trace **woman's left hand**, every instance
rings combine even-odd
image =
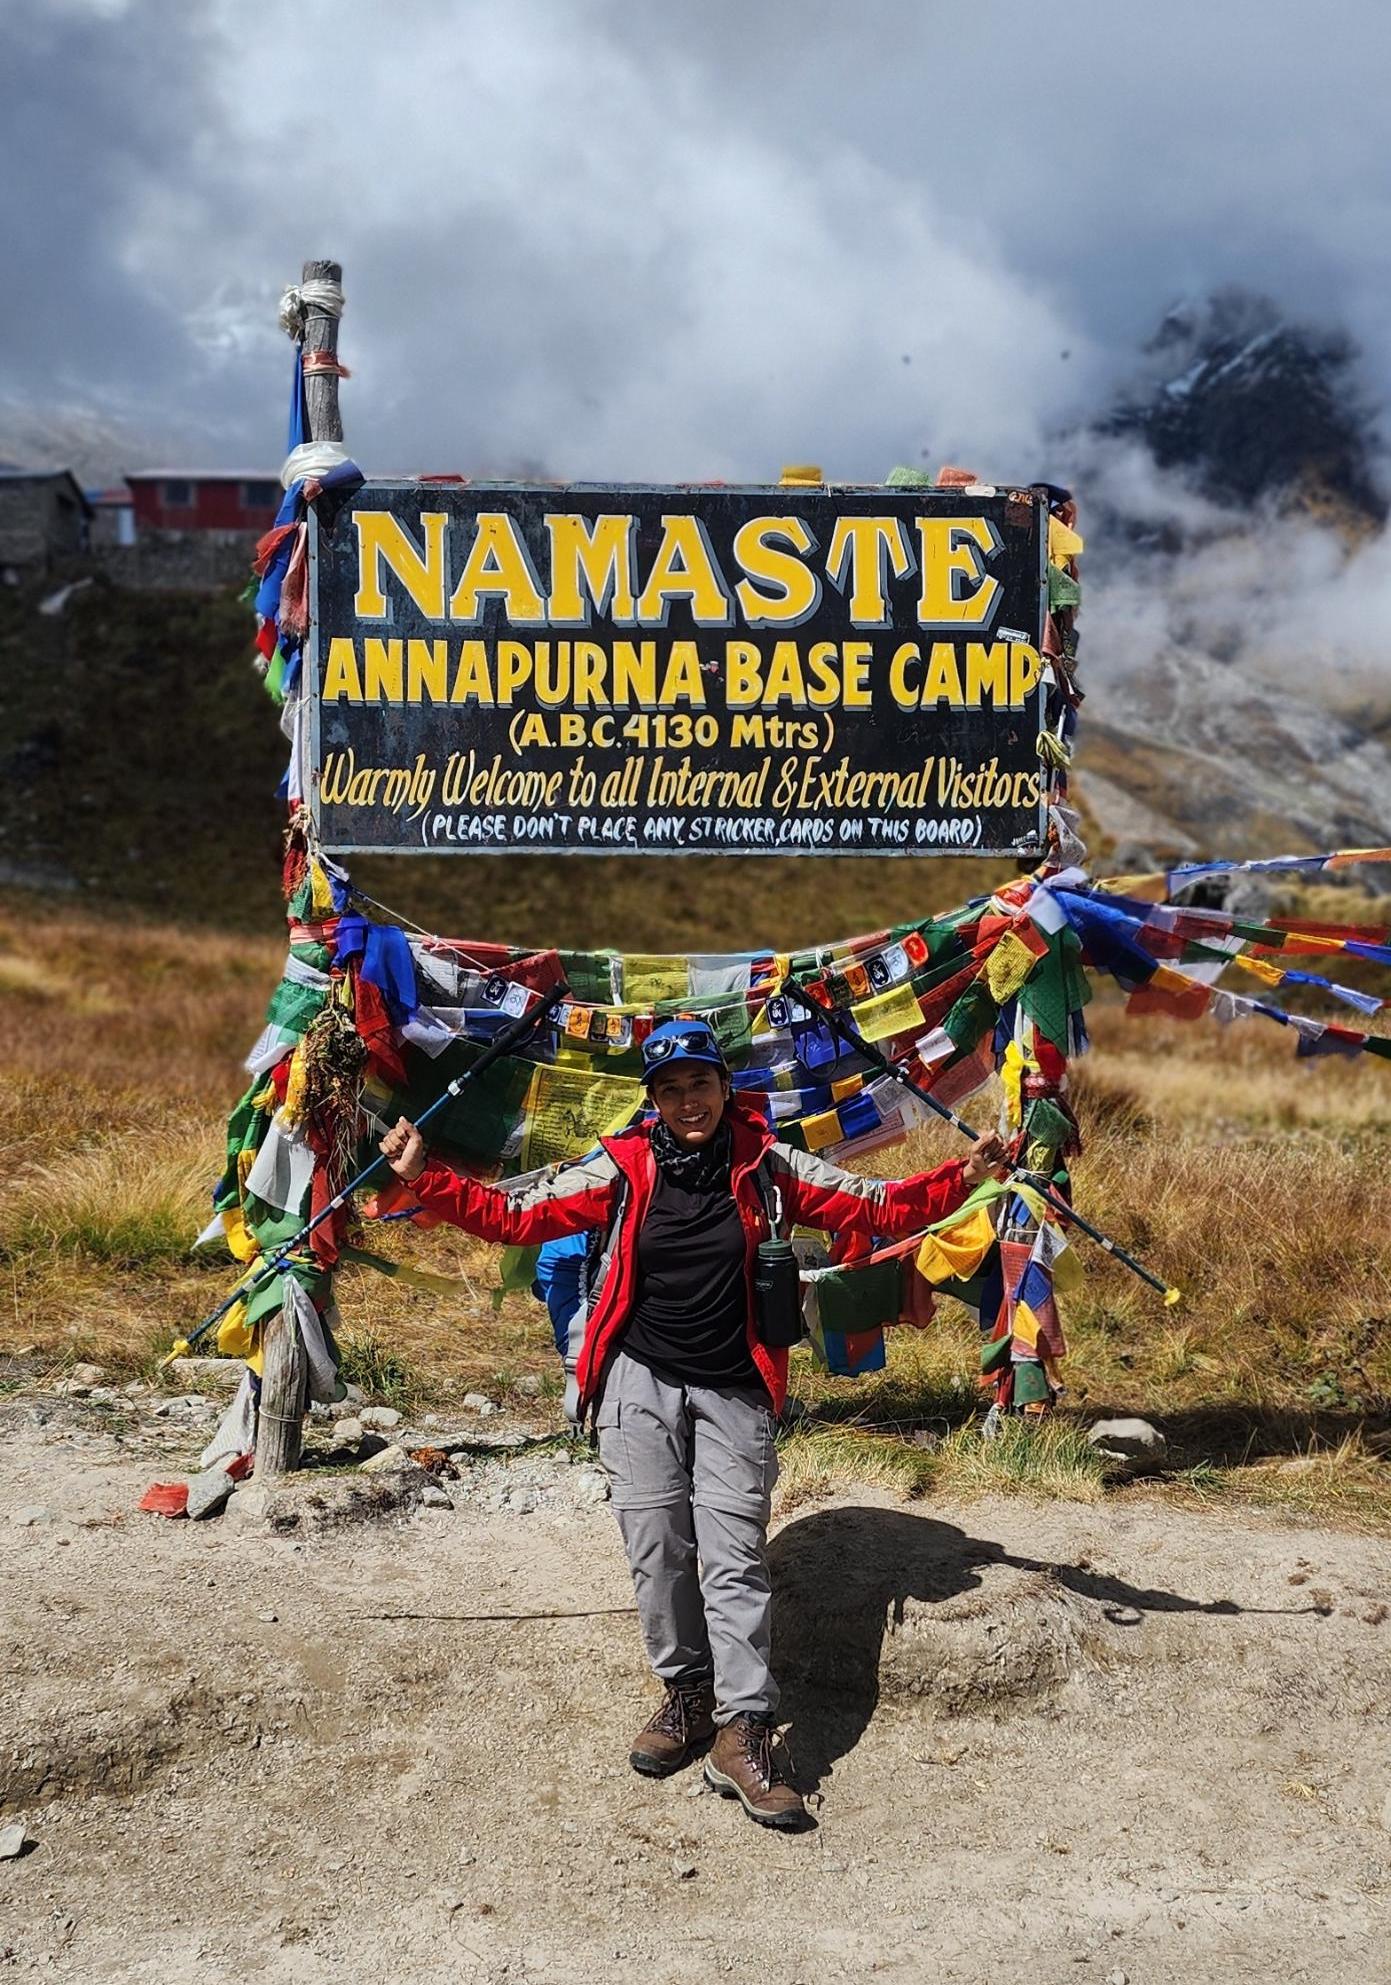
[[[968,1189],[973,1189],[990,1177],[1001,1179],[1006,1176],[1009,1168],[1009,1155],[1004,1141],[997,1134],[987,1134],[976,1140],[966,1161],[963,1176]]]

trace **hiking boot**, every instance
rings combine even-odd
[[[703,1771],[706,1783],[726,1797],[738,1797],[750,1818],[762,1825],[785,1831],[803,1831],[812,1823],[801,1796],[790,1783],[783,1754],[775,1746],[775,1725],[752,1715],[740,1715],[719,1729]]]
[[[714,1697],[711,1684],[669,1685],[661,1707],[637,1735],[630,1752],[631,1768],[645,1776],[665,1777],[684,1767],[697,1752],[709,1745],[716,1731],[713,1718]]]

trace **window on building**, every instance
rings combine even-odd
[[[279,484],[269,480],[251,480],[243,483],[241,487],[241,504],[244,509],[275,508],[282,493]]]
[[[189,509],[193,507],[193,485],[189,479],[170,479],[163,483],[163,505],[169,509]]]

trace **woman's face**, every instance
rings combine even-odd
[[[682,1148],[697,1148],[713,1136],[721,1121],[728,1093],[728,1078],[711,1064],[693,1061],[678,1061],[656,1073],[650,1084],[651,1101]]]

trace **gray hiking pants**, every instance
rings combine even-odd
[[[777,1473],[773,1411],[763,1387],[717,1388],[671,1383],[620,1351],[607,1372],[597,1417],[599,1449],[632,1574],[641,1625],[652,1669],[665,1684],[713,1681],[720,1724],[746,1713],[773,1715],[779,1692],[770,1671],[771,1596],[766,1547],[771,1492]]]

